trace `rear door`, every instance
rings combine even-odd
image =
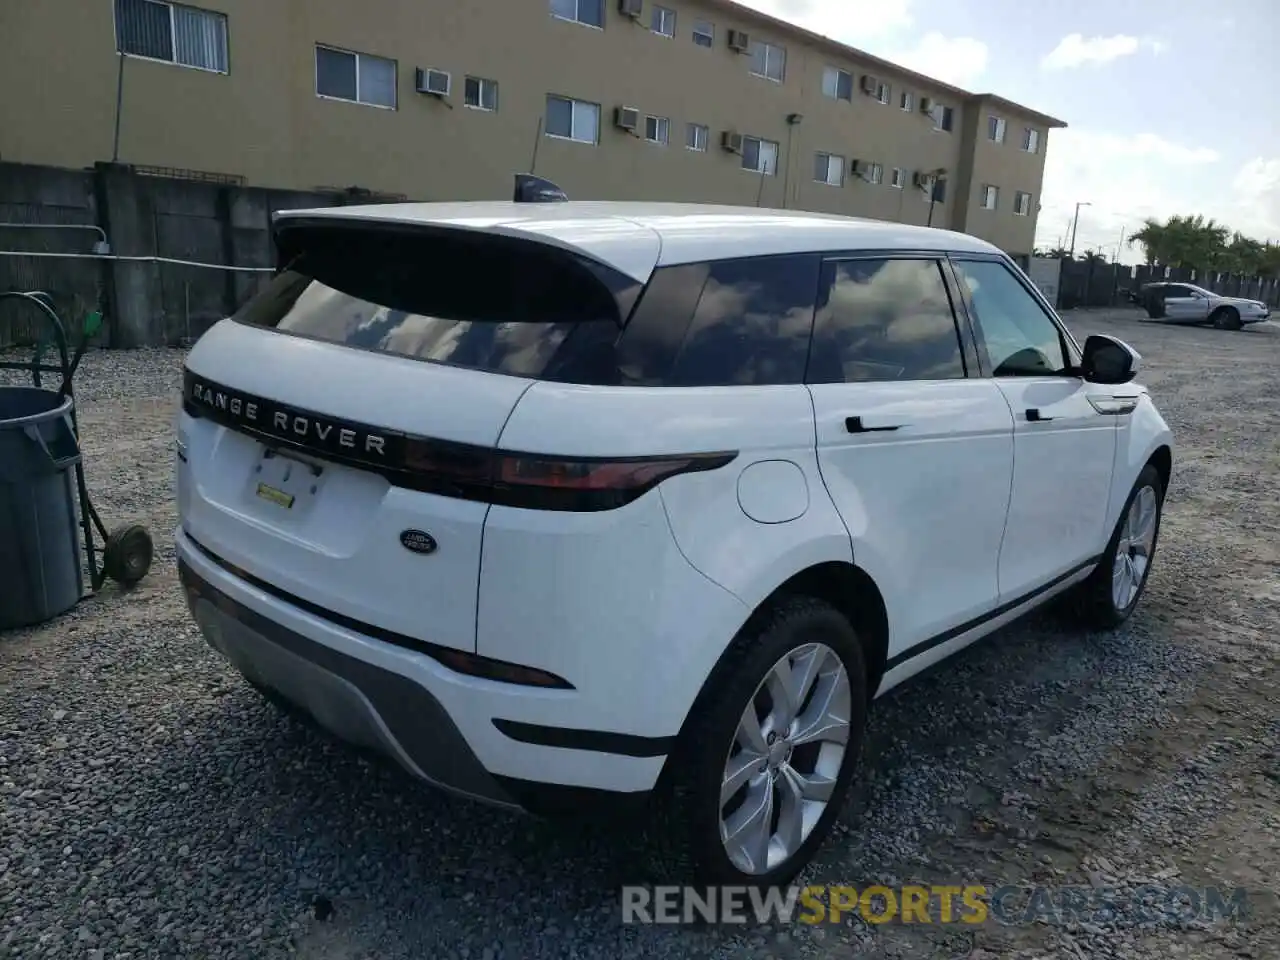
[[[1014,463],[1012,494],[999,562],[1001,602],[1010,603],[1075,571],[1096,556],[1106,538],[1105,527],[1119,417],[1111,414],[1116,387],[1088,384],[1073,371],[1078,361],[1062,329],[1029,288],[1001,258],[954,258],[953,263],[977,342],[981,367],[1008,402],[1014,425]]]
[[[287,267],[238,314],[207,333],[189,354],[180,424],[179,505],[182,527],[204,550],[297,597],[364,624],[444,646],[474,650],[477,582],[492,466],[490,454],[511,411],[535,379],[594,377],[599,344],[613,341],[636,282],[546,244],[453,231],[413,232],[354,225],[295,228],[280,239]]]
[[[825,264],[807,377],[815,408],[818,453],[824,481],[852,537],[854,558],[882,587],[891,629],[889,662],[996,606],[999,591],[998,562],[1013,469],[1013,427],[1009,407],[994,382],[977,377],[976,360],[959,331],[946,273],[938,257],[894,255],[830,260]]]

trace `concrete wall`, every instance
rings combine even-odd
[[[154,257],[211,264],[258,267],[274,266],[269,231],[272,210],[331,205],[342,201],[339,196],[207,183],[137,174],[127,167],[104,164],[85,172],[0,162],[0,290],[44,291],[51,296],[65,324],[78,333],[86,313],[97,308],[105,314],[99,342],[120,347],[173,344],[195,337],[244,302],[270,276],[170,263],[92,258],[93,242],[99,238],[92,231],[18,228],[4,224],[96,224],[106,232],[113,256]],[[27,342],[44,331],[24,304],[0,302],[0,345]],[[79,258],[51,258],[22,255],[33,252],[75,254]]]
[[[219,73],[116,54],[112,0],[42,0],[8,6],[0,39],[0,90],[23,92],[8,99],[0,132],[0,155],[9,160],[77,168],[112,157],[118,79],[122,79],[119,158],[123,162],[232,174],[251,184],[299,190],[355,185],[423,200],[507,198],[513,172],[529,169],[536,149],[538,174],[552,178],[577,199],[658,199],[793,207],[924,224],[930,207],[909,184],[910,172],[940,168],[997,178],[1007,199],[997,211],[972,215],[973,191],[949,183],[944,209],[934,211],[933,225],[964,229],[1017,254],[1030,254],[1036,219],[1011,212],[1014,189],[1038,190],[1049,118],[1007,103],[1011,144],[988,160],[969,157],[980,139],[963,140],[962,130],[978,128],[988,100],[720,0],[662,0],[677,15],[674,38],[650,31],[651,1],[638,23],[619,15],[615,0],[606,0],[603,30],[551,17],[549,0],[361,0],[195,0],[196,6],[227,14],[229,72]],[[394,110],[325,98],[316,94],[316,44],[395,60],[398,100]],[[596,103],[603,114],[598,144],[537,136],[549,93]],[[743,170],[741,159],[717,146],[726,129],[780,143],[781,169],[764,179]],[[782,82],[751,75],[750,58],[727,47],[730,28],[786,50],[786,72]],[[877,185],[851,175],[838,187],[814,181],[816,151],[883,165],[884,181]],[[612,128],[612,110],[622,104],[670,121],[670,143],[662,147]],[[498,83],[497,111],[472,110],[462,103],[465,76],[483,77]],[[455,90],[447,102],[413,91],[417,66],[450,71]],[[954,110],[953,129],[939,132],[928,115],[898,106],[903,91]],[[1041,129],[1041,151],[1025,157],[1034,169],[1005,169],[1027,124]],[[824,97],[821,78],[828,65],[851,73],[855,87],[849,101]],[[706,153],[685,149],[688,123],[707,125],[711,142]],[[882,104],[859,89],[864,73],[890,84],[889,104]],[[708,49],[692,42],[696,20],[713,22],[716,40]],[[907,171],[906,189],[891,186],[892,168]]]

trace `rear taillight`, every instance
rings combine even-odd
[[[613,509],[633,501],[667,479],[680,474],[718,469],[735,459],[736,452],[725,452],[638,458],[566,458],[498,451],[489,452],[426,440],[408,439],[406,446],[405,467],[413,473],[416,488],[508,506],[535,509],[585,512]]]

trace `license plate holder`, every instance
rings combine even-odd
[[[282,509],[293,510],[301,501],[315,493],[317,484],[323,473],[323,467],[269,447],[264,450],[253,479],[253,492],[256,497]]]

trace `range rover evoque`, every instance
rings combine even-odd
[[[1140,357],[1117,339],[1091,335],[1081,347],[1011,259],[982,240],[947,231],[797,212],[676,204],[487,202],[356,207],[282,213],[273,221],[280,271],[238,314],[213,326],[189,352],[178,430],[179,572],[203,636],[253,684],[351,743],[379,749],[424,782],[535,814],[643,798],[664,859],[701,882],[782,883],[795,876],[829,832],[856,766],[868,704],[914,674],[1060,593],[1090,625],[1116,627],[1134,611],[1149,576],[1172,462],[1172,435],[1135,375]]]

